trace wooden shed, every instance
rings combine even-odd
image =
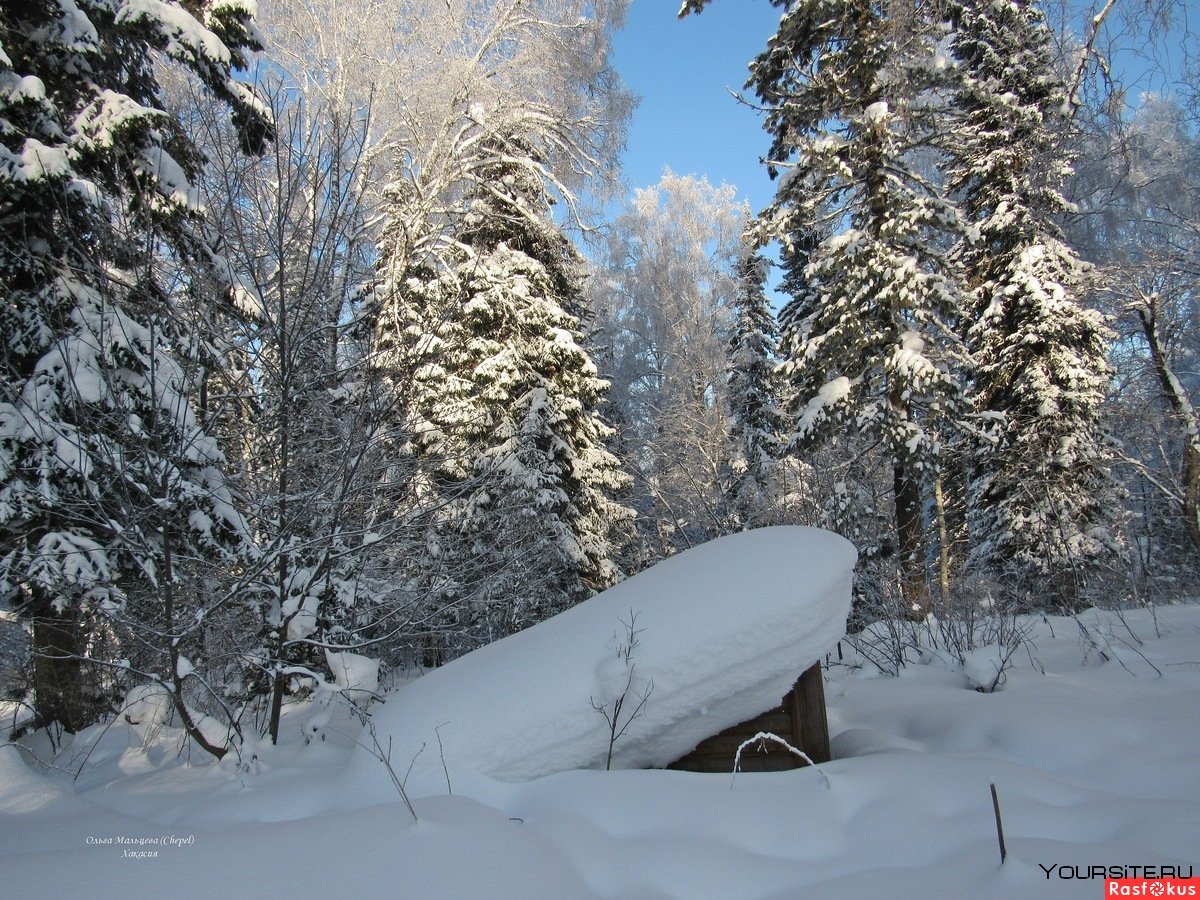
[[[670,764],[668,768],[695,772],[732,773],[738,747],[759,732],[768,732],[778,736],[805,753],[816,763],[829,761],[831,757],[821,666],[819,661],[804,672],[778,706],[701,741],[692,751]],[[761,772],[789,770],[806,765],[804,761],[775,742],[766,740],[761,748],[756,744],[746,748],[741,755],[739,772]]]

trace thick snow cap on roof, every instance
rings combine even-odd
[[[380,744],[391,747],[391,762],[402,776],[409,761],[408,793],[444,792],[446,773],[477,773],[503,781],[523,781],[569,769],[604,767],[611,733],[606,719],[624,693],[617,729],[628,726],[614,744],[612,766],[624,768],[665,766],[689,751],[701,740],[777,705],[802,671],[821,658],[844,635],[856,551],[845,539],[824,530],[789,525],[730,535],[674,556],[542,623],[473,652],[421,677],[393,695],[374,716]],[[629,717],[645,697],[637,717]]]

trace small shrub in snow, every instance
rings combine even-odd
[[[910,663],[937,659],[961,669],[970,687],[983,692],[990,692],[1002,687],[1018,652],[1030,646],[1031,619],[1019,615],[1012,605],[995,601],[989,593],[962,592],[953,596],[937,615],[931,614],[918,622],[908,621],[898,601],[893,609],[859,633],[848,638],[849,644],[863,660],[884,674],[896,675]]]
[[[1097,609],[1089,609],[1074,616],[1084,648],[1084,663],[1093,653],[1103,662],[1114,661],[1134,675],[1139,660],[1161,677],[1163,672],[1139,649],[1143,642],[1130,626],[1122,611],[1103,612]]]
[[[405,788],[405,780],[398,775],[393,765],[392,758],[392,739],[388,737],[386,745],[380,741],[378,732],[368,713],[360,707],[352,706],[355,712],[363,723],[365,732],[370,741],[369,745],[359,742],[359,746],[364,748],[381,763],[386,770],[390,780],[406,807],[414,822],[419,821],[417,815]]]
[[[609,682],[604,687],[618,686],[610,699],[605,699],[604,694],[598,702],[594,696],[589,698],[590,704],[604,719],[608,727],[608,744],[605,765],[606,770],[610,770],[615,743],[624,735],[633,721],[642,715],[654,687],[653,678],[639,684],[636,678],[636,666],[632,657],[637,646],[640,629],[636,628],[636,613],[631,610],[628,622],[621,621],[627,632],[622,640],[614,634],[616,645],[616,665],[612,671],[605,670],[599,673],[601,680]]]

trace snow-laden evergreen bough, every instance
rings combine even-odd
[[[238,554],[249,539],[222,472],[223,456],[190,401],[209,352],[203,333],[189,326],[186,313],[207,314],[231,295],[232,275],[205,235],[203,213],[190,182],[201,160],[179,122],[166,113],[156,72],[164,64],[180,68],[231,111],[246,150],[259,150],[272,135],[271,116],[233,72],[247,65],[247,52],[259,49],[252,0],[221,0],[192,4],[138,0],[6,0],[0,9],[0,289],[3,293],[0,404],[0,586],[5,601],[33,619],[37,704],[41,719],[74,731],[91,721],[104,707],[80,660],[98,640],[88,623],[118,611],[134,593],[144,592],[169,607],[180,562]],[[157,622],[170,664],[166,677],[177,683],[183,671],[170,616]]]

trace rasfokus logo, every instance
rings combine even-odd
[[[1104,898],[1136,897],[1155,898],[1186,897],[1200,898],[1200,878],[1194,877],[1193,866],[1155,865],[1095,865],[1087,866],[1038,864],[1048,880],[1104,880]]]
[[[1170,879],[1165,878],[1155,879],[1143,879],[1129,878],[1111,879],[1105,881],[1104,897],[1145,897],[1149,898],[1200,897],[1200,878]]]

